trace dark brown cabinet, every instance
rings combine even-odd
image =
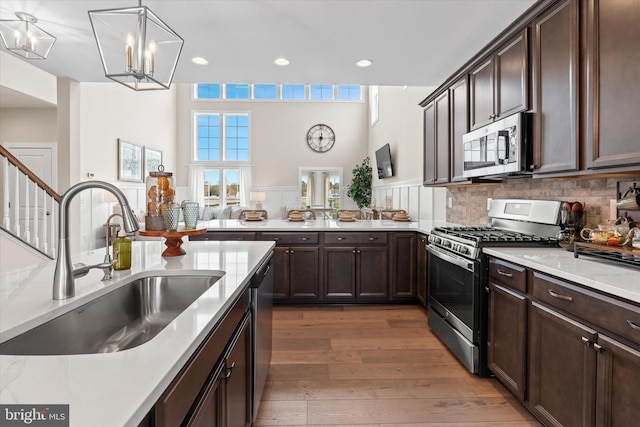
[[[274,301],[320,299],[320,260],[319,237],[318,233],[267,233],[260,233],[260,240],[273,240],[277,243],[274,252]]]
[[[324,236],[324,290],[323,295],[325,299],[330,300],[342,299],[363,301],[368,300],[385,300],[389,298],[389,269],[387,241],[387,233],[376,232],[368,233],[351,233],[327,232]]]
[[[468,80],[466,75],[450,87],[449,91],[450,111],[450,182],[468,181],[463,175],[464,158],[462,140],[463,135],[469,131],[469,123]]]
[[[526,372],[527,350],[526,340],[527,336],[527,310],[528,298],[521,292],[526,292],[526,269],[516,265],[492,258],[489,267],[488,338],[487,348],[488,352],[488,367],[503,384],[521,401],[525,400],[527,380]]]
[[[200,426],[248,426],[251,422],[251,415],[250,411],[252,399],[251,386],[252,377],[251,366],[252,349],[251,338],[251,319],[249,311],[250,291],[246,290],[236,302],[172,382],[156,403],[150,414],[144,419],[148,426],[171,427],[179,425]]]
[[[423,114],[423,167],[423,183],[425,186],[434,184],[436,180],[436,163],[435,159],[436,145],[436,136],[435,132],[436,126],[435,102],[430,102],[425,108]]]
[[[416,245],[417,237],[415,233],[402,233],[398,232],[391,235],[390,255],[391,277],[391,297],[395,299],[412,299],[416,297],[416,284],[417,262]]]
[[[640,2],[624,0],[588,0],[583,3],[585,10],[585,69],[583,73],[585,84],[585,160],[587,169],[617,168],[621,167],[632,168],[640,165],[640,127],[636,124],[638,117],[637,109],[640,104],[640,50],[637,43],[640,38]]]
[[[197,235],[189,236],[189,241],[256,241],[256,233],[252,232],[220,232],[208,231],[204,233]]]
[[[469,74],[470,78],[470,123],[471,129],[476,129],[503,117],[528,109],[528,47],[527,32],[525,28],[518,36],[505,44],[484,61],[480,62]]]
[[[449,93],[445,91],[433,101],[433,103],[426,107],[424,113],[424,162],[425,160],[423,181],[425,185],[444,184],[449,182],[449,173],[450,155],[449,151],[450,145],[449,110]]]
[[[588,344],[596,340],[596,331],[557,312],[533,301],[531,306],[529,324],[530,341],[529,346],[529,374],[530,380],[529,407],[545,424],[568,426],[594,426],[595,406],[596,354]]]
[[[640,352],[605,335],[600,334],[597,343],[597,389],[596,426],[632,426],[638,423],[639,412],[636,398],[640,395]]]
[[[532,89],[534,117],[534,173],[544,173],[574,171],[579,170],[579,71],[579,41],[578,0],[564,0],[532,22]]]
[[[488,363],[495,376],[546,425],[575,426],[636,425],[639,413],[633,399],[640,391],[640,306],[608,296],[563,280],[495,258],[489,258]]]
[[[428,257],[426,247],[428,240],[427,236],[423,234],[418,234],[417,239],[417,248],[416,252],[417,260],[417,267],[416,280],[417,284],[416,289],[417,299],[422,306],[426,307],[427,299],[427,263]]]

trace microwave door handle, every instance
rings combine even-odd
[[[498,164],[504,164],[508,163],[509,155],[509,131],[499,131],[498,134],[497,146],[498,150],[497,160]]]

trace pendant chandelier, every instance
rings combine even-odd
[[[159,18],[139,0],[138,7],[90,11],[88,12],[106,77],[138,91],[147,90],[169,89],[182,48],[184,40]]]
[[[23,12],[16,12],[17,20],[0,20],[0,34],[5,47],[12,52],[27,59],[45,59],[49,53],[57,38],[35,25],[39,21],[33,15]]]

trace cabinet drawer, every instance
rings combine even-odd
[[[569,314],[587,321],[596,327],[605,330],[636,343],[640,345],[640,307],[579,287],[547,275],[532,270],[532,292],[534,297],[547,304],[563,310]]]
[[[381,232],[328,232],[324,234],[324,244],[331,245],[339,244],[340,245],[385,244],[387,243],[387,233]]]
[[[307,244],[318,244],[319,240],[319,233],[274,233],[266,232],[261,234],[260,240],[271,240],[275,241],[277,245],[284,245]]]
[[[168,387],[158,401],[155,408],[156,426],[161,427],[170,427],[180,425],[189,411],[224,350],[249,307],[250,293],[248,289],[239,299],[216,327],[214,331]]]
[[[490,281],[494,282],[515,290],[525,293],[527,292],[526,268],[518,265],[514,264],[492,257],[489,260],[489,275]]]
[[[190,236],[189,239],[191,241],[228,241],[232,240],[245,241],[252,241],[256,240],[255,233],[251,232],[208,232],[198,235]]]

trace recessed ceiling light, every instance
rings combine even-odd
[[[195,57],[191,59],[194,64],[201,65],[207,65],[208,63],[209,62],[205,59],[201,57]]]
[[[356,62],[356,66],[364,68],[364,67],[368,67],[372,65],[373,63],[373,61],[368,59],[361,59]]]
[[[282,66],[286,66],[290,64],[290,62],[288,59],[284,58],[278,58],[273,62],[277,65]]]

